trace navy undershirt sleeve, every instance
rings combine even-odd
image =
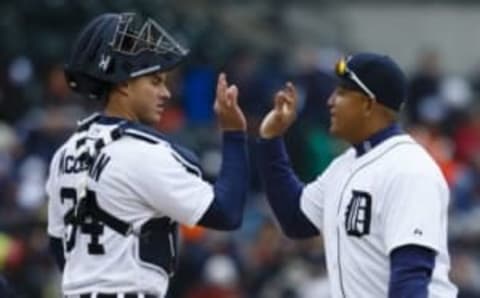
[[[246,133],[237,131],[239,132],[224,132],[223,136],[222,159],[222,163],[219,175],[214,186],[214,199],[206,212],[199,221],[199,224],[209,228],[221,230],[234,230],[241,226],[248,188],[249,178],[249,174],[248,159],[246,143]]]
[[[53,237],[49,237],[49,248],[52,255],[60,271],[63,272],[65,261],[62,239]]]
[[[428,286],[430,282],[435,263],[436,252],[428,248],[416,245],[407,245],[394,249],[390,255],[390,267],[389,298],[428,298]]]
[[[300,199],[303,188],[302,182],[298,179],[290,165],[288,155],[282,138],[278,137],[270,140],[262,139],[258,140],[260,157],[258,166],[265,188],[268,201],[285,235],[291,238],[306,238],[315,236],[319,234],[318,230],[309,220],[302,211],[300,207]]]

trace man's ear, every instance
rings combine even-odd
[[[115,88],[119,93],[125,96],[128,96],[130,91],[129,90],[129,86],[128,82],[121,82],[123,83],[119,83]]]
[[[367,117],[371,116],[375,107],[375,100],[372,99],[368,97],[365,98],[363,105],[364,115]]]

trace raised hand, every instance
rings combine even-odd
[[[295,87],[291,82],[287,82],[284,88],[276,93],[274,100],[274,106],[270,112],[264,117],[260,127],[260,136],[263,138],[268,139],[283,135],[286,131],[296,119],[298,96]]]
[[[238,89],[235,84],[229,86],[224,73],[221,73],[218,78],[216,94],[216,97],[214,105],[214,110],[217,115],[219,123],[220,128],[224,131],[245,131],[247,127],[247,123],[244,115],[238,104],[237,97],[238,99]]]

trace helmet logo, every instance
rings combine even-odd
[[[111,60],[111,56],[109,55],[105,56],[103,53],[100,58],[100,63],[99,61],[98,67],[105,72],[106,72],[109,66]]]

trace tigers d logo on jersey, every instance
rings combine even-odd
[[[369,234],[370,230],[371,216],[371,195],[367,192],[352,190],[352,197],[347,207],[345,219],[345,226],[347,234],[351,236],[361,237],[361,236]]]

